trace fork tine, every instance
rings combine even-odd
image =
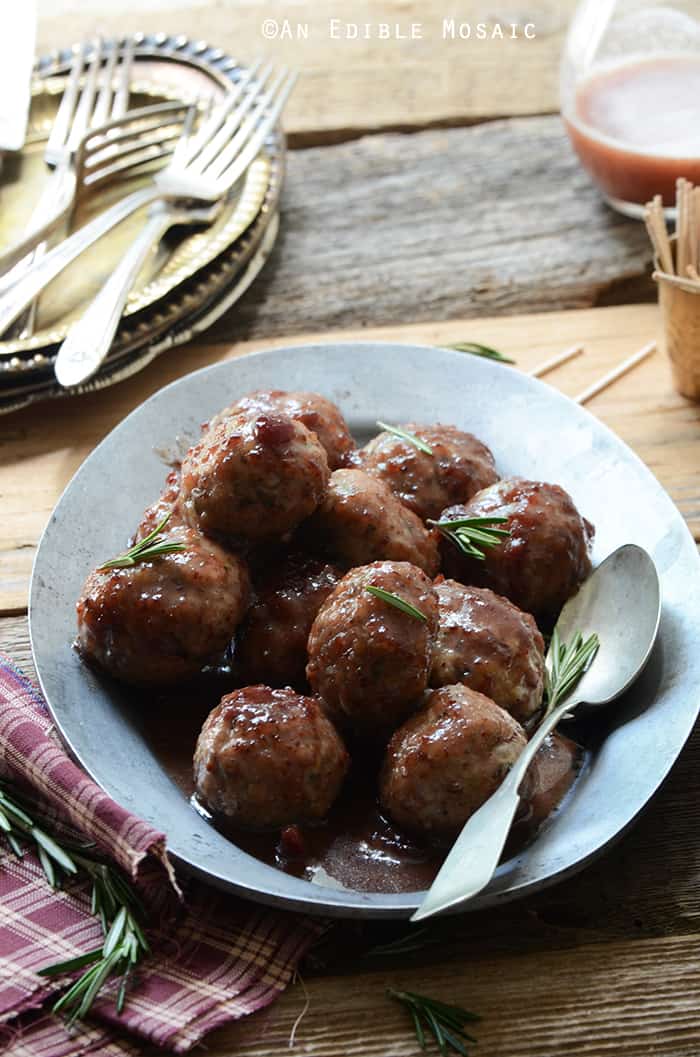
[[[240,126],[245,115],[256,103],[261,97],[261,93],[273,69],[271,63],[261,73],[257,79],[253,88],[245,94],[242,101],[233,112],[229,114],[220,129],[202,149],[198,157],[188,159],[189,171],[203,173],[212,160],[216,158],[224,147],[229,143],[236,129]]]
[[[279,117],[296,82],[298,76],[292,72],[282,85],[274,102],[269,92],[267,102],[259,108],[261,119],[245,146],[239,145],[236,151],[231,151],[232,143],[210,168],[209,174],[230,189],[256,157]],[[249,120],[250,124],[255,120],[255,113]]]
[[[89,123],[88,128],[97,128],[108,120],[112,99],[114,80],[114,70],[119,53],[116,41],[114,41],[114,47],[109,49],[107,53],[107,61],[99,79],[99,90],[97,94],[97,100]]]
[[[107,61],[101,73],[99,90],[96,103],[88,127],[98,127],[106,122],[109,117],[113,94],[113,84],[116,64],[119,57],[119,48],[116,39],[107,52]]]
[[[197,102],[194,102],[188,109],[180,136],[173,152],[173,160],[179,160],[186,150],[194,129],[194,125],[198,110]]]
[[[68,141],[68,145],[71,150],[75,150],[88,129],[93,108],[99,71],[102,64],[103,50],[102,38],[98,37],[94,45],[92,54],[88,63],[85,81],[75,113]]]
[[[189,164],[216,134],[237,102],[246,86],[259,69],[261,64],[259,60],[246,70],[238,81],[221,103],[214,107],[210,115],[202,124],[193,138],[185,155],[182,160],[182,164]]]
[[[87,48],[87,42],[83,42],[74,55],[69,76],[46,146],[46,154],[60,149],[66,144],[75,110],[80,82],[83,73]]]
[[[236,133],[213,160],[206,176],[218,179],[231,162],[238,156],[256,131],[260,122],[265,116],[268,109],[273,103],[288,73],[287,67],[283,67],[278,73],[269,89],[261,96],[255,99],[255,106],[251,114],[244,120]]]
[[[121,55],[122,59],[118,69],[118,82],[113,103],[111,118],[115,119],[123,116],[127,113],[129,105],[131,78],[134,54],[134,39],[130,37],[125,40]]]

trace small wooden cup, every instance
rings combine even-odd
[[[659,290],[659,302],[662,316],[665,350],[670,360],[674,385],[680,394],[694,400],[700,400],[700,283],[689,283],[682,287],[665,280],[663,274],[656,274]]]

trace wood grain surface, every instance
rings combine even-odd
[[[332,142],[369,130],[424,127],[429,124],[463,124],[503,115],[539,114],[558,110],[558,58],[575,0],[531,0],[515,5],[504,0],[485,5],[478,0],[447,1],[443,4],[412,0],[225,0],[124,0],[111,5],[99,0],[39,0],[39,50],[65,46],[97,31],[108,35],[130,32],[185,34],[196,40],[204,39],[247,62],[262,54],[286,62],[303,73],[288,111],[287,126],[295,143]],[[421,25],[422,39],[401,39],[415,23]],[[272,20],[278,28],[276,40],[265,36],[264,21]],[[390,27],[391,40],[379,38],[381,23]],[[348,39],[348,23],[358,27],[358,39]],[[534,40],[523,36],[526,24],[533,25]],[[496,24],[503,28],[505,40],[493,35]],[[331,19],[337,20],[337,36],[332,29]],[[483,40],[476,26],[485,25]]]
[[[656,299],[651,279],[651,248],[642,224],[622,217],[606,207],[575,159],[558,117],[499,120],[470,128],[368,136],[339,145],[290,151],[279,242],[268,265],[246,296],[211,332],[213,336],[257,337],[359,325],[377,325],[581,307],[622,300]]]
[[[313,333],[284,338],[237,343],[198,344],[168,353],[134,378],[103,392],[37,407],[0,419],[0,500],[3,516],[0,520],[0,614],[25,611],[29,578],[37,540],[59,495],[87,454],[126,414],[164,384],[198,367],[263,347],[314,340],[387,338],[438,345],[468,339],[494,344],[516,358],[519,367],[530,369],[557,351],[578,341],[586,343],[586,354],[561,367],[547,379],[572,396],[655,335],[658,324],[657,307],[634,305],[592,310],[375,328],[363,327],[323,334]],[[696,473],[700,457],[700,408],[674,393],[666,360],[659,351],[625,378],[593,400],[589,406],[643,458],[673,498],[700,540],[700,482]],[[95,513],[96,532],[104,511]]]

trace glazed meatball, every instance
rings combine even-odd
[[[261,684],[238,690],[224,697],[206,719],[197,742],[194,757],[194,778],[197,795],[213,813],[224,816],[239,826],[254,829],[276,828],[295,823],[321,820],[326,816],[340,789],[349,765],[349,757],[338,734],[316,699],[299,695],[290,689],[273,689]]]
[[[257,541],[282,536],[292,530],[313,512],[325,494],[330,475],[326,455],[316,436],[301,423],[280,412],[251,409],[221,418],[206,430],[198,443],[188,451],[182,463],[181,500],[186,516],[191,525],[208,535],[221,536],[232,542]]]
[[[307,677],[314,691],[320,695],[339,724],[363,735],[384,735],[396,727],[415,708],[427,686],[432,646],[437,625],[437,602],[432,584],[420,569],[407,563],[384,561],[353,569],[343,578],[324,603],[313,624],[309,638]],[[411,604],[425,616],[424,620],[404,612],[367,590],[369,586],[383,589]]]
[[[177,528],[185,524],[183,512],[179,501],[180,493],[180,469],[174,469],[168,475],[164,486],[158,499],[145,511],[133,538],[134,542],[142,539],[161,525],[163,519],[167,516],[167,521],[164,527],[160,530],[161,534],[169,535]]]
[[[592,525],[581,517],[568,493],[555,484],[512,478],[503,480],[478,493],[468,504],[450,507],[441,514],[441,521],[469,517],[502,516],[508,520],[500,527],[510,533],[501,543],[485,550],[485,561],[478,561],[465,555],[448,540],[442,540],[443,566],[446,574],[465,583],[490,587],[545,624],[554,622],[562,606],[591,571],[589,549],[594,530]]]
[[[342,573],[334,565],[299,554],[295,554],[277,564],[255,583],[255,599],[240,630],[236,648],[236,656],[244,681],[252,683],[264,681],[273,686],[304,686],[307,657],[307,642],[312,624],[322,604],[342,577]]]
[[[472,434],[463,432],[452,426],[423,426],[409,423],[400,427],[426,443],[433,454],[422,451],[409,441],[389,432],[383,432],[369,442],[358,454],[359,466],[368,473],[384,481],[401,501],[422,518],[437,518],[446,506],[468,500],[477,492],[498,480],[492,452]]]
[[[495,791],[525,746],[526,737],[519,723],[489,698],[463,685],[459,684],[431,691],[424,707],[395,732],[389,744],[380,776],[380,804],[399,827],[411,833],[440,842],[453,839],[467,820]]]
[[[439,610],[439,625],[433,653],[430,680],[431,686],[438,687],[461,683],[493,700],[523,724],[540,709],[544,686],[544,641],[532,616],[520,610],[508,600],[486,588],[467,587],[453,580],[445,580],[435,585]]]
[[[329,465],[332,470],[347,465],[349,456],[355,450],[355,444],[347,424],[338,407],[326,398],[314,392],[290,392],[279,390],[262,390],[248,394],[235,403],[225,414],[243,411],[247,413],[256,412],[261,409],[266,412],[274,412],[279,411],[300,422],[316,435],[321,445],[325,449]]]
[[[249,580],[245,563],[191,529],[179,525],[168,536],[184,545],[183,550],[145,560],[127,568],[96,570],[88,577],[77,605],[78,625],[77,645],[81,653],[119,680],[136,685],[169,684],[194,675],[210,660],[222,655],[245,612],[249,596]]]
[[[333,472],[325,499],[305,528],[307,539],[349,566],[357,566],[384,559],[408,562],[418,566],[432,577],[439,567],[439,549],[436,535],[424,525],[418,516],[402,504],[385,483],[357,469],[343,469]]]

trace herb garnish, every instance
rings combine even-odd
[[[470,353],[485,358],[508,364],[514,364],[516,361],[506,356],[494,348],[479,343],[471,342],[458,342],[444,346],[458,351]]]
[[[410,616],[423,622],[427,622],[427,616],[419,609],[399,596],[382,588],[372,585],[367,585],[365,588],[370,594],[391,605]]]
[[[562,643],[556,626],[551,637],[546,659],[545,684],[545,695],[546,699],[545,716],[549,713],[571,693],[591,664],[599,648],[599,636],[594,633],[584,640],[581,631],[577,632],[568,643]]]
[[[411,1014],[417,1039],[422,1049],[426,1048],[426,1030],[434,1037],[441,1055],[446,1056],[449,1048],[463,1057],[469,1057],[464,1042],[476,1043],[476,1039],[463,1029],[466,1024],[480,1021],[480,1017],[458,1006],[444,1003],[430,997],[411,992],[387,988],[387,994],[405,1006]]]
[[[182,542],[170,541],[159,535],[169,520],[170,516],[170,511],[165,516],[152,531],[132,547],[124,554],[108,561],[98,567],[98,571],[130,567],[142,561],[184,550],[185,546]]]
[[[56,1002],[53,1009],[68,1015],[69,1024],[85,1016],[107,980],[115,976],[122,976],[117,998],[117,1011],[122,1012],[130,976],[135,966],[150,950],[140,924],[145,916],[145,911],[136,893],[117,869],[92,857],[89,845],[74,848],[68,844],[62,845],[43,830],[32,817],[28,805],[9,794],[9,790],[0,787],[0,829],[14,854],[21,858],[23,854],[23,843],[33,843],[49,885],[56,890],[65,877],[85,874],[92,879],[91,912],[99,917],[105,938],[102,946],[72,959],[39,970],[39,975],[50,976],[61,975],[90,966]]]
[[[424,441],[414,434],[399,427],[388,424],[377,420],[376,425],[384,431],[392,434],[408,442],[425,454],[432,456],[433,452],[432,448]]]
[[[509,530],[492,527],[508,522],[506,517],[494,516],[451,519],[442,521],[436,521],[429,519],[428,523],[438,529],[442,535],[453,543],[468,556],[482,561],[485,559],[484,548],[492,548],[509,536]]]

